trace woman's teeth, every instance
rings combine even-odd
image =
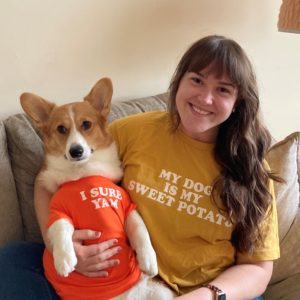
[[[203,110],[196,106],[192,104],[191,105],[192,109],[199,114],[204,115],[209,115],[210,113],[210,112]]]

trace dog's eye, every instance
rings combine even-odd
[[[90,121],[83,121],[81,126],[83,130],[87,130],[91,128],[92,124]]]
[[[58,125],[60,126],[57,126],[57,131],[61,134],[66,134],[67,132],[67,128],[62,125]]]

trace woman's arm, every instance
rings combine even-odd
[[[121,251],[121,247],[117,245],[117,239],[111,239],[97,244],[89,245],[83,245],[83,241],[100,237],[101,233],[86,229],[82,230],[75,230],[73,237],[73,243],[78,262],[76,266],[76,271],[89,277],[104,276],[108,276],[108,274],[105,270],[120,263],[118,259],[111,259],[112,256]],[[37,179],[35,183],[34,194],[34,202],[37,218],[44,242],[47,249],[52,253],[52,248],[49,240],[47,236],[47,229],[46,225],[48,221],[50,202],[52,194],[45,189]]]
[[[46,233],[47,233],[46,225],[48,220],[49,212],[50,202],[52,195],[52,194],[45,189],[43,187],[37,178],[35,182],[34,191],[34,204],[37,218],[38,222],[41,232],[43,240],[47,249],[51,252],[52,252],[52,248],[49,240]]]
[[[219,275],[217,278],[210,282],[213,286],[214,285],[226,293],[226,298],[232,300],[253,299],[263,294],[271,278],[273,267],[273,261],[263,261],[255,263],[251,263],[247,261],[238,260],[236,265],[229,268]],[[182,300],[194,300],[198,299],[209,300],[214,300],[215,298],[214,292],[207,288],[202,287],[192,292],[176,298]]]

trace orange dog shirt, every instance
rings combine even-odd
[[[79,180],[63,184],[54,195],[51,201],[50,208],[50,215],[48,227],[54,222],[61,218],[67,219],[73,225],[75,229],[90,229],[101,232],[101,238],[86,242],[85,244],[96,243],[113,238],[118,238],[118,245],[122,246],[122,251],[114,257],[120,259],[120,264],[107,270],[109,274],[108,277],[103,277],[91,278],[80,274],[75,271],[70,273],[68,277],[63,277],[58,275],[54,266],[53,257],[49,251],[45,250],[43,259],[46,277],[51,283],[61,298],[65,300],[73,299],[82,300],[103,300],[110,299],[122,293],[134,285],[139,280],[141,273],[134,252],[130,247],[124,231],[125,220],[128,215],[135,207],[128,195],[125,191],[110,180],[101,176],[90,176]]]

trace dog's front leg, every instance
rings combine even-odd
[[[158,274],[158,271],[156,255],[151,243],[150,237],[148,233],[147,229],[142,219],[136,210],[133,210],[128,216],[126,220],[125,229],[131,246],[136,253],[138,262],[141,269],[144,273],[150,276],[154,276]]]
[[[58,274],[62,276],[66,277],[74,270],[77,263],[77,260],[73,245],[72,238],[73,233],[74,229],[73,225],[65,219],[59,219],[52,224],[49,228],[47,233],[52,246],[53,246],[53,255],[55,268]]]

